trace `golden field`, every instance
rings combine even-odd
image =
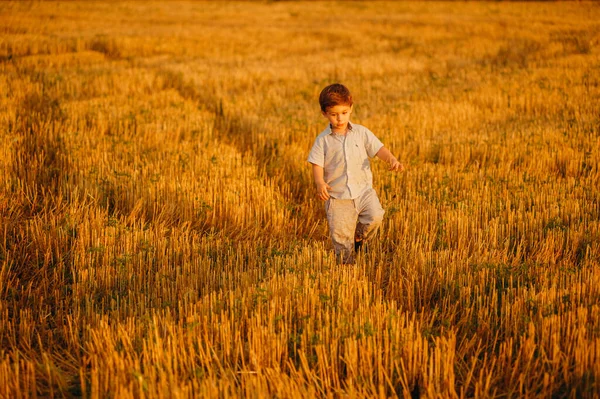
[[[0,392],[2,398],[61,397],[120,398],[256,397],[591,398],[600,396],[600,9],[599,3],[271,2],[131,2],[1,2],[0,9]],[[335,265],[321,202],[316,199],[306,158],[312,142],[325,125],[316,100],[321,88],[339,80],[355,93],[355,122],[367,125],[408,168],[404,174],[390,174],[381,162],[373,161],[376,189],[387,212],[380,234],[355,267]]]

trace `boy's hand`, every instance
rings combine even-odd
[[[393,158],[390,162],[390,166],[389,170],[392,171],[398,171],[403,172],[405,169],[403,164],[399,162],[396,158]]]
[[[317,197],[322,200],[324,201],[329,199],[330,197],[329,193],[327,192],[332,189],[331,188],[326,182],[321,183],[317,184]]]
[[[379,151],[377,152],[376,156],[385,162],[389,164],[390,168],[388,169],[391,171],[398,171],[403,172],[405,168],[403,164],[399,162],[395,156],[385,147],[381,147]]]

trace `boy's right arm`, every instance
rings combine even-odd
[[[323,167],[312,163],[312,168],[314,181],[316,186],[317,193],[317,197],[322,200],[328,200],[330,196],[328,192],[332,188],[324,181],[324,172]]]

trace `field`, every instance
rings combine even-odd
[[[600,387],[600,12],[599,3],[269,2],[0,2],[0,398],[63,397],[118,398],[149,397],[319,397],[526,398],[597,397]],[[323,86],[338,81],[348,85],[356,99],[353,121],[368,126],[407,167],[403,174],[390,173],[381,161],[373,160],[375,186],[387,214],[369,253],[353,267],[335,265],[322,204],[316,197],[306,157],[315,137],[326,125],[316,101]]]

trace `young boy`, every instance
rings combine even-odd
[[[376,156],[389,164],[391,171],[403,171],[404,167],[369,129],[361,125],[350,123],[350,119],[353,109],[353,102],[351,93],[344,85],[336,83],[325,87],[320,94],[319,100],[322,114],[329,122],[329,126],[316,138],[307,161],[311,163],[318,198],[325,201],[325,208],[331,236],[338,263],[353,264],[355,252],[359,252],[364,242],[373,236],[382,221],[384,211],[372,186],[372,176],[369,158]]]

